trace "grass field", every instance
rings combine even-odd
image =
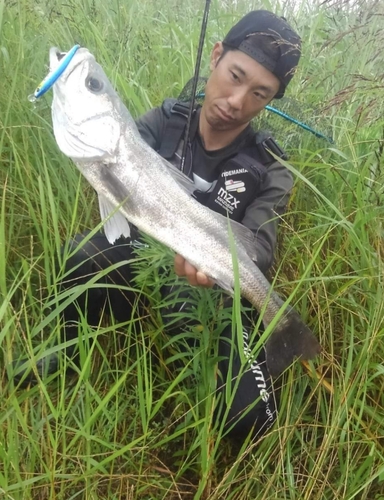
[[[279,293],[292,299],[292,303],[321,341],[323,352],[308,371],[298,362],[285,375],[278,421],[266,435],[254,442],[233,443],[213,421],[215,376],[215,359],[211,356],[220,329],[211,319],[217,305],[215,295],[205,290],[195,290],[197,316],[202,323],[201,346],[174,371],[167,356],[177,357],[177,350],[168,347],[159,312],[159,267],[172,264],[172,253],[155,243],[138,255],[139,276],[135,286],[149,295],[153,305],[150,316],[141,322],[103,323],[94,331],[82,320],[81,367],[78,377],[41,382],[33,388],[19,389],[7,377],[12,375],[11,361],[24,355],[38,360],[44,351],[60,349],[60,308],[63,300],[71,301],[86,288],[81,285],[65,296],[58,288],[68,250],[60,249],[74,234],[100,226],[95,195],[71,162],[60,153],[53,136],[50,113],[51,92],[35,105],[27,99],[47,72],[49,47],[57,46],[66,51],[77,42],[95,54],[134,117],[161,103],[164,97],[177,96],[193,73],[204,1],[102,0],[0,0],[0,374],[0,499],[152,499],[384,500],[384,290],[383,286],[384,156],[384,6],[382,1],[321,2],[217,1],[212,2],[201,73],[207,76],[209,50],[241,15],[254,8],[266,8],[285,15],[303,36],[303,58],[284,105],[294,117],[303,118],[336,141],[332,145],[265,111],[257,126],[270,128],[291,156],[287,166],[295,173],[295,186],[287,214],[281,224],[279,247],[272,278]]]

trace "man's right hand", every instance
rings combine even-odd
[[[192,286],[201,286],[207,288],[212,288],[214,285],[214,281],[205,274],[199,271],[191,264],[187,261],[180,255],[176,253],[174,261],[174,265],[175,273],[180,277],[186,277],[188,283]]]

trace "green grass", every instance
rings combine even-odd
[[[207,75],[209,49],[245,11],[262,6],[286,15],[302,35],[304,42],[302,64],[287,96],[293,99],[292,112],[335,137],[333,146],[266,113],[259,119],[262,126],[270,127],[290,154],[289,167],[297,179],[289,208],[281,224],[279,249],[273,274],[276,289],[291,301],[319,338],[324,350],[308,372],[299,362],[285,374],[279,419],[267,435],[253,442],[236,443],[228,439],[213,418],[217,337],[232,311],[219,311],[217,294],[197,289],[194,295],[195,313],[203,327],[190,333],[202,339],[199,349],[186,353],[178,348],[186,337],[170,338],[165,335],[160,313],[159,290],[164,281],[158,269],[172,264],[172,254],[156,243],[137,256],[138,280],[133,286],[149,296],[151,304],[147,317],[125,323],[103,322],[95,331],[81,320],[80,367],[77,376],[20,390],[7,380],[12,359],[25,355],[36,361],[47,350],[60,350],[60,309],[88,287],[97,286],[97,278],[66,293],[58,290],[69,248],[61,255],[61,246],[78,232],[99,227],[94,194],[68,159],[61,154],[54,140],[50,116],[50,94],[34,106],[26,99],[46,74],[50,46],[67,50],[77,41],[95,54],[135,117],[167,96],[177,96],[192,74],[204,2],[136,0],[125,1],[0,1],[0,178],[1,182],[0,229],[0,499],[215,499],[246,500],[353,499],[384,500],[384,312],[383,257],[384,105],[382,4],[364,2],[364,9],[304,1],[294,9],[293,4],[262,2],[212,2],[201,73]]]

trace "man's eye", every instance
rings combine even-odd
[[[233,79],[237,81],[239,80],[239,78],[237,74],[231,71],[230,72],[231,74]]]
[[[267,97],[259,92],[254,92],[254,96],[258,99],[261,100],[265,100],[266,98]]]

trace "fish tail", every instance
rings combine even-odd
[[[302,360],[309,360],[315,358],[321,351],[321,346],[311,330],[303,322],[299,315],[292,309],[290,309],[281,326],[276,328],[272,333],[265,346],[267,367],[271,376],[275,377],[279,375],[292,364],[295,358],[299,358]]]

